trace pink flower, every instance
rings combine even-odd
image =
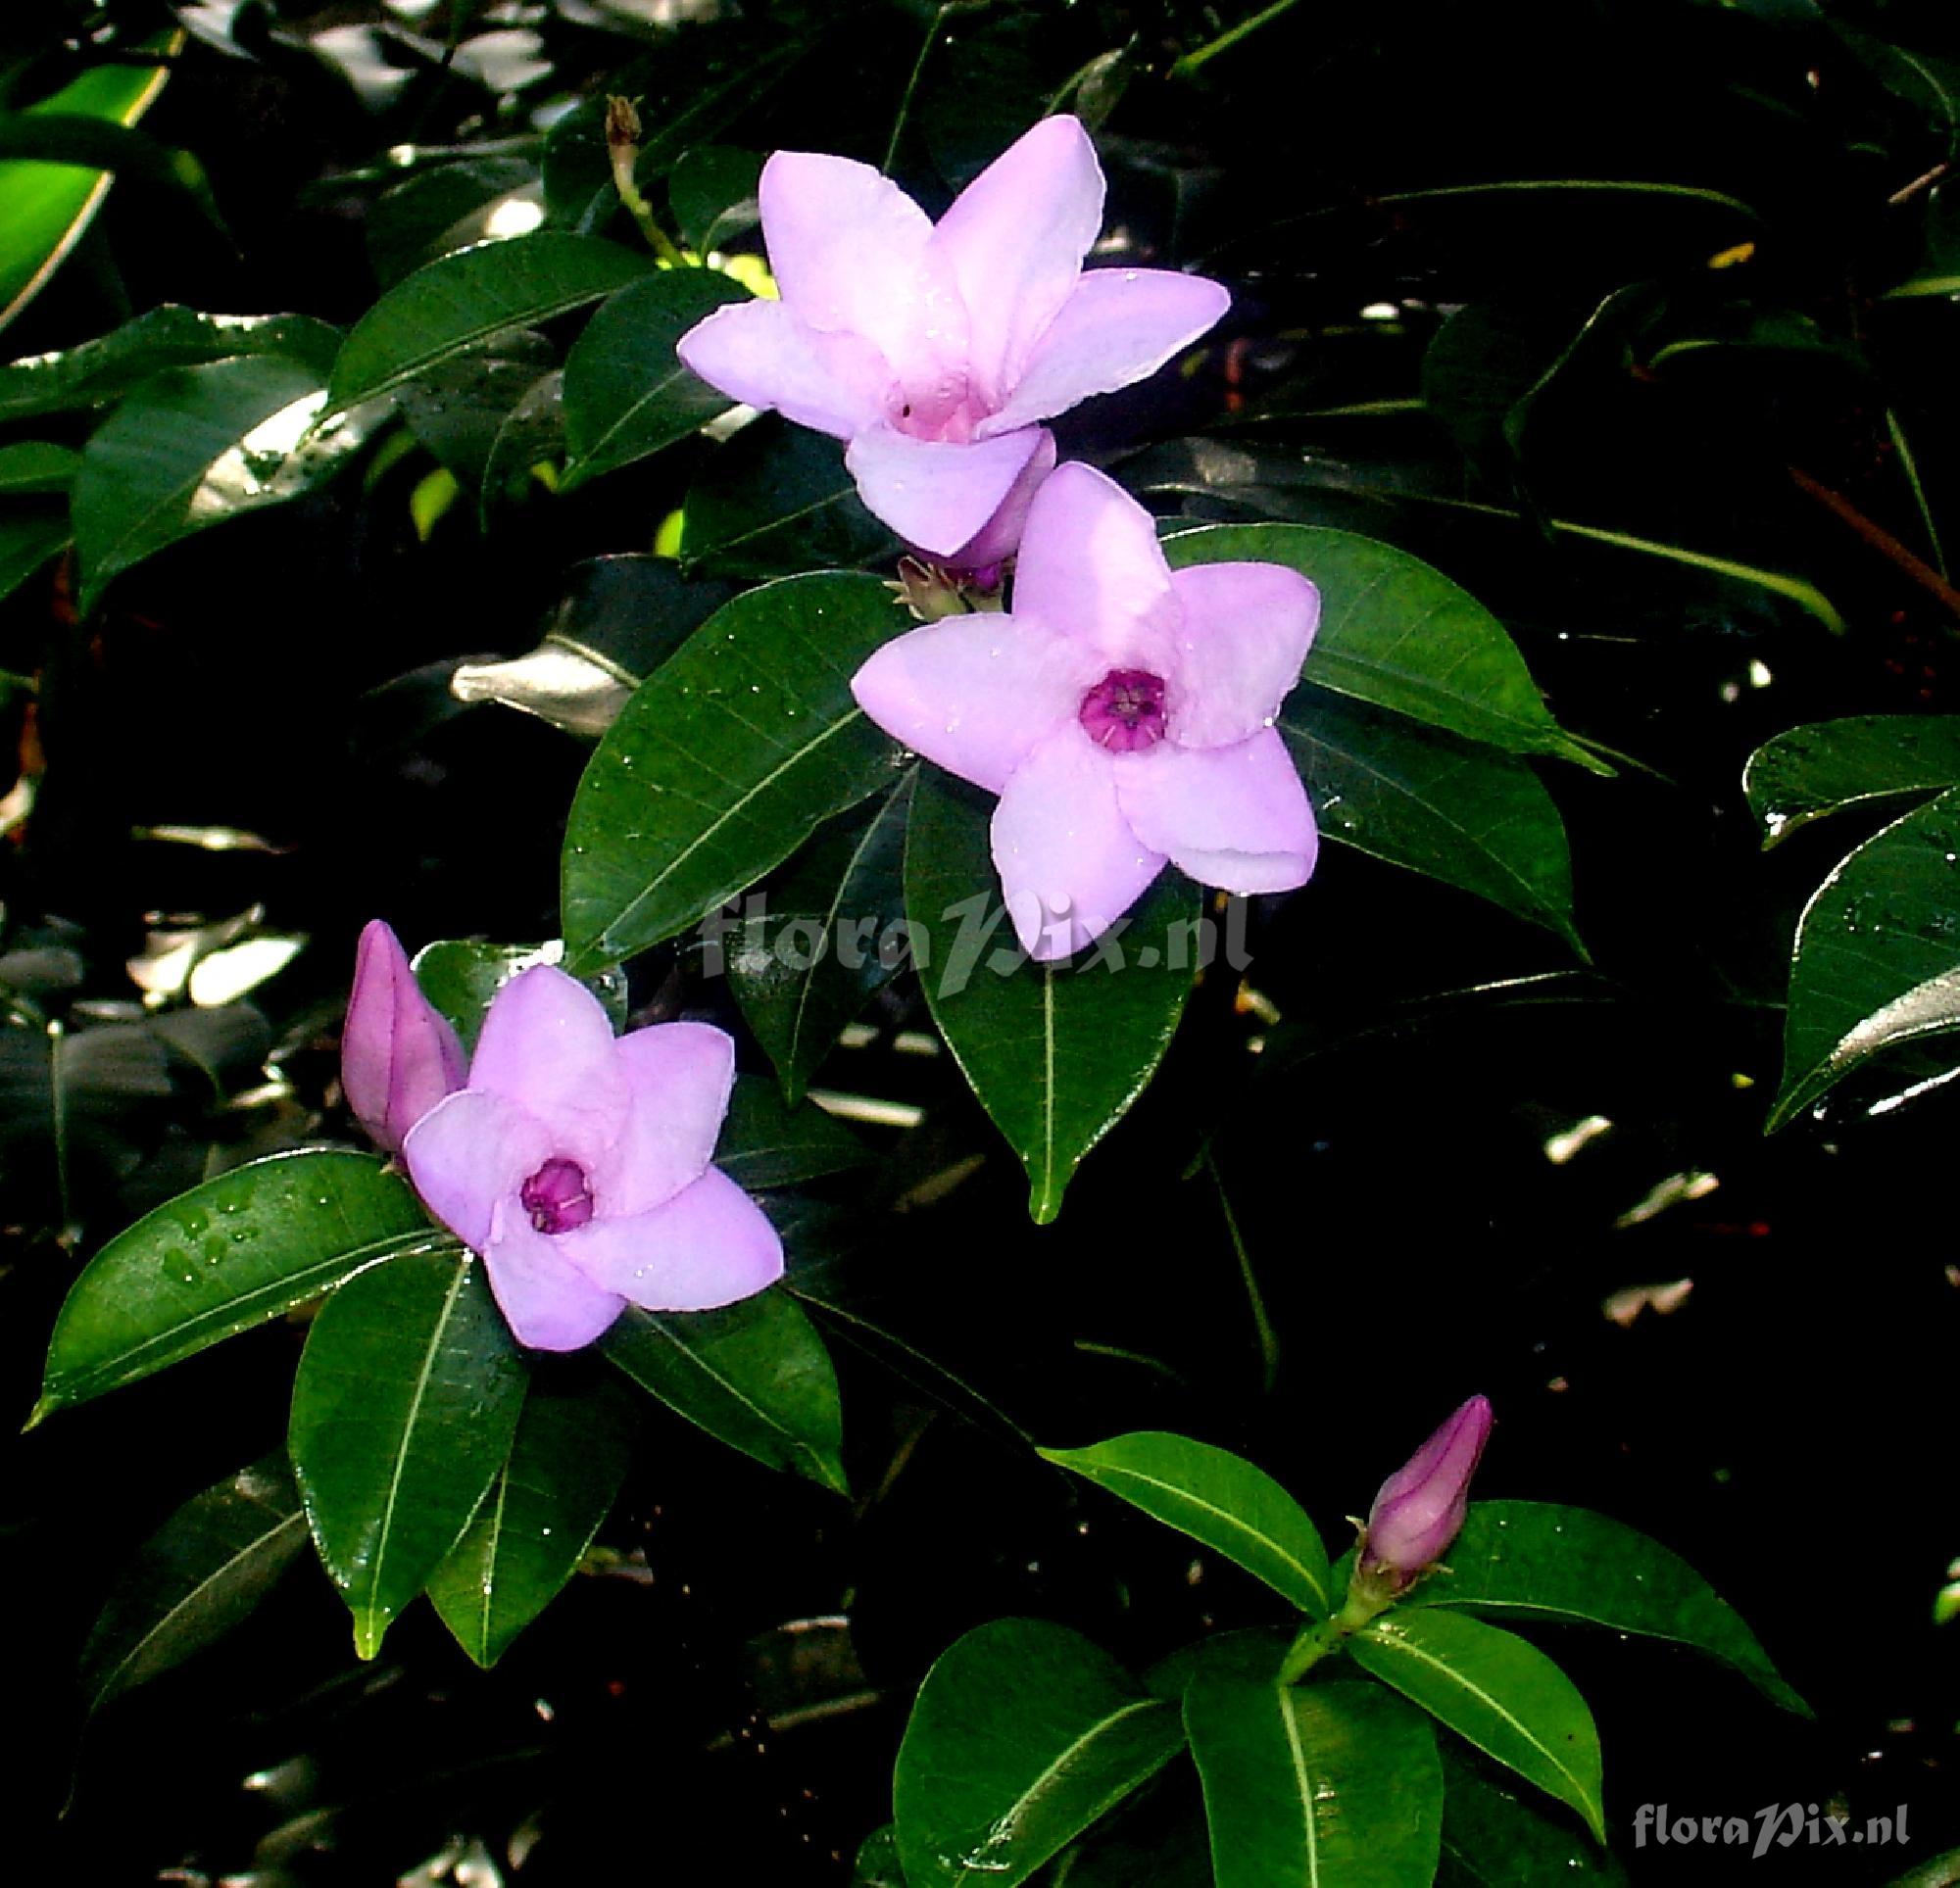
[[[1359,1564],[1359,1573],[1384,1578],[1393,1590],[1404,1587],[1441,1558],[1460,1531],[1466,1513],[1469,1486],[1493,1426],[1493,1412],[1489,1401],[1479,1394],[1462,1404],[1400,1470],[1381,1486],[1368,1517]]]
[[[837,157],[780,150],[763,167],[759,197],[769,259],[782,298],[719,309],[681,339],[677,352],[689,369],[727,395],[850,442],[846,459],[866,507],[929,557],[962,567],[990,563],[1011,549],[1026,503],[1053,460],[1053,438],[1036,422],[1147,377],[1221,318],[1230,301],[1221,284],[1173,271],[1119,267],[1081,272],[1102,224],[1104,182],[1086,130],[1072,116],[1040,121],[966,187],[936,227],[911,200],[869,166]]]
[[[1245,561],[1168,570],[1150,514],[1098,470],[1073,461],[1054,471],[1032,502],[1008,613],[956,616],[905,634],[873,654],[853,678],[854,695],[873,721],[928,758],[1001,797],[992,823],[992,851],[1017,937],[1036,959],[1061,958],[1102,934],[1148,888],[1169,859],[1200,882],[1247,894],[1294,889],[1311,876],[1317,848],[1316,825],[1298,775],[1272,721],[1298,674],[1318,618],[1318,591],[1301,575],[1282,566]]]
[[[408,1171],[429,1209],[484,1260],[494,1293],[518,1342],[544,1350],[574,1350],[601,1335],[629,1302],[654,1310],[702,1310],[753,1295],[774,1282],[784,1269],[779,1239],[766,1218],[743,1190],[710,1164],[733,1083],[733,1043],[723,1031],[694,1022],[658,1025],[615,1039],[601,1004],[579,982],[553,966],[535,966],[502,987],[491,1001],[465,1086],[416,1124],[403,1148]]]
[[[349,1106],[378,1146],[390,1154],[398,1153],[411,1127],[466,1080],[466,1058],[452,1025],[424,999],[403,948],[389,926],[377,919],[365,927],[359,943],[355,975],[342,1040],[342,1085]]]

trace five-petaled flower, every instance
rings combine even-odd
[[[1030,509],[1008,613],[960,615],[910,631],[879,650],[857,671],[852,690],[870,718],[927,758],[998,795],[991,845],[1014,931],[1035,959],[1057,959],[1098,938],[1141,896],[1169,859],[1199,881],[1244,895],[1294,889],[1312,874],[1318,836],[1305,793],[1274,720],[1304,660],[1318,617],[1318,592],[1304,576],[1277,564],[1224,561],[1169,571],[1150,514],[1098,470],[1069,462],[1045,482]]]
[[[935,227],[918,206],[870,166],[833,156],[779,150],[764,166],[759,190],[763,233],[781,299],[723,308],[683,336],[677,350],[688,368],[727,395],[850,442],[846,460],[866,506],[912,546],[955,568],[984,567],[1012,552],[1032,494],[1054,464],[1054,437],[1037,422],[1147,377],[1218,321],[1230,303],[1221,284],[1175,271],[1115,266],[1083,272],[1081,265],[1101,229],[1104,179],[1084,127],[1072,116],[1041,121],[965,188]]]
[[[422,1116],[407,1134],[402,1157],[428,1209],[483,1258],[493,1291],[517,1340],[540,1350],[573,1350],[601,1336],[629,1302],[653,1310],[701,1310],[727,1304],[765,1288],[782,1273],[782,1250],[774,1229],[747,1193],[710,1164],[733,1086],[733,1043],[716,1027],[685,1022],[651,1026],[615,1039],[602,1005],[581,984],[556,967],[540,964],[500,988],[489,1006],[465,1085]]]

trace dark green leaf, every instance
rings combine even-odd
[[[569,966],[580,968],[623,958],[696,923],[777,865],[807,837],[813,822],[850,807],[895,778],[901,751],[858,708],[848,686],[857,667],[899,627],[885,587],[866,575],[819,573],[752,589],[714,614],[636,693],[586,767],[568,820],[564,859],[563,907]]]
[[[383,288],[391,287],[416,269],[442,256],[487,239],[486,223],[502,206],[541,200],[538,169],[523,157],[494,156],[432,166],[389,189],[376,201],[363,227],[373,274]]]
[[[500,427],[484,466],[478,507],[480,525],[487,533],[500,507],[517,505],[534,496],[539,486],[555,489],[564,447],[563,370],[555,369],[536,378],[520,397]]]
[[[1750,809],[1763,829],[1766,847],[1773,846],[1821,817],[1845,809],[1934,794],[1960,782],[1960,716],[1864,715],[1795,727],[1775,737],[1749,756],[1743,783]]]
[[[723,577],[760,578],[802,572],[817,566],[855,567],[893,546],[892,533],[861,506],[838,442],[771,415],[749,425],[710,456],[688,493],[680,553],[684,567]]]
[[[13,593],[68,547],[73,536],[67,505],[29,503],[10,506],[0,519],[0,600]]]
[[[527,1371],[475,1259],[452,1243],[448,1249],[409,1253],[363,1273],[334,1293],[314,1322],[295,1380],[289,1439],[293,1464],[320,1558],[352,1612],[357,1655],[374,1658],[389,1622],[421,1591],[471,1520],[506,1457],[523,1405]]]
[[[514,329],[450,359],[398,389],[395,397],[401,415],[417,442],[462,483],[480,490],[504,426],[531,387],[557,364],[557,352],[545,337],[530,329]]]
[[[81,462],[79,455],[68,448],[47,443],[27,441],[0,447],[0,498],[65,493],[73,482]]]
[[[1809,1710],[1780,1677],[1748,1626],[1683,1559],[1637,1530],[1587,1510],[1532,1502],[1494,1501],[1472,1503],[1463,1528],[1446,1555],[1446,1568],[1415,1585],[1401,1606],[1462,1607],[1500,1619],[1583,1622],[1686,1645],[1740,1670],[1774,1701],[1804,1716]]]
[[[1501,1774],[1447,1741],[1441,1748],[1446,1787],[1439,1888],[1543,1888],[1553,1881],[1617,1885],[1625,1881],[1625,1870],[1563,1817],[1555,1819],[1506,1787]]]
[[[871,1157],[863,1141],[846,1126],[812,1104],[792,1107],[783,1100],[774,1084],[756,1076],[738,1076],[715,1156],[716,1164],[743,1186],[756,1190],[798,1184],[865,1165]]]
[[[649,1313],[630,1307],[600,1342],[605,1354],[633,1380],[691,1423],[769,1467],[795,1473],[842,1494],[849,1491],[841,1457],[842,1419],[834,1369],[823,1341],[796,1301],[778,1285],[723,1309],[698,1313]]]
[[[155,1210],[107,1244],[77,1278],[56,1321],[42,1395],[33,1420],[137,1380],[318,1296],[376,1261],[445,1242],[406,1183],[371,1156],[336,1151],[303,1151],[259,1161],[226,1173]]]
[[[284,1454],[249,1466],[192,1498],[138,1549],[100,1615],[81,1656],[80,1678],[92,1712],[122,1693],[155,1678],[222,1637],[251,1612],[306,1544],[308,1524]]]
[[[425,945],[414,958],[413,967],[423,995],[456,1027],[466,1049],[473,1051],[485,1011],[498,989],[525,970],[538,964],[559,962],[563,952],[555,943],[537,945],[500,944],[468,940],[441,940]],[[585,981],[588,989],[602,1000],[616,1030],[623,1028],[627,1016],[628,994],[624,975],[612,967]]]
[[[612,1506],[631,1460],[636,1412],[622,1385],[611,1378],[569,1385],[557,1377],[534,1371],[506,1459],[466,1532],[429,1579],[429,1598],[459,1642],[477,1665],[490,1668],[569,1580]]]
[[[1349,1654],[1365,1670],[1413,1701],[1478,1748],[1581,1814],[1597,1841],[1605,1842],[1601,1787],[1601,1761],[1596,1730],[1585,1700],[1555,1664],[1522,1638],[1482,1621],[1437,1609],[1396,1610],[1348,1641]]]
[[[1084,1449],[1039,1451],[1046,1459],[1082,1476],[1246,1568],[1303,1612],[1322,1619],[1330,1612],[1327,1553],[1309,1517],[1278,1482],[1252,1464],[1225,1450],[1172,1432],[1145,1431],[1119,1436]]]
[[[730,146],[704,144],[687,151],[674,166],[669,178],[669,200],[686,247],[703,258],[760,223],[759,184],[762,161],[760,153]]]
[[[1160,1769],[1185,1741],[1175,1707],[1152,1697],[1101,1648],[1069,1629],[1036,1620],[1003,1620],[970,1631],[939,1658],[920,1688],[899,1754],[893,1792],[899,1848],[908,1888],[1013,1888]]]
[[[907,1888],[898,1857],[896,1825],[888,1824],[872,1832],[861,1844],[856,1858],[851,1888]]]
[[[1375,1686],[1337,1682],[1286,1688],[1219,1673],[1200,1676],[1184,1693],[1185,1723],[1203,1788],[1216,1888],[1273,1888],[1280,1882],[1309,1888],[1429,1888],[1438,1866],[1444,1787],[1432,1731],[1420,1712]]]
[[[1074,965],[1056,966],[1027,962],[1005,919],[989,845],[990,799],[930,769],[917,782],[906,846],[906,902],[916,962],[926,940],[932,961],[918,963],[933,1017],[968,1083],[1029,1173],[1031,1216],[1044,1225],[1057,1216],[1067,1182],[1080,1163],[1143,1091],[1170,1043],[1206,943],[1198,892],[1174,870],[1166,870],[1128,915]]]

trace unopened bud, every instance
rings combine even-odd
[[[443,1098],[466,1084],[467,1061],[454,1027],[423,997],[404,949],[388,925],[378,920],[368,923],[360,940],[355,976],[342,1041],[342,1085],[349,1106],[378,1145],[391,1154],[399,1152],[408,1131]]]
[[[1494,1416],[1488,1399],[1478,1394],[1459,1407],[1405,1465],[1381,1485],[1364,1529],[1358,1573],[1396,1592],[1441,1560],[1464,1524],[1469,1485],[1491,1431]]]

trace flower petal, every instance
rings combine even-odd
[[[1037,962],[1061,958],[1091,942],[1125,913],[1163,868],[1164,855],[1146,847],[1124,819],[1117,803],[1112,757],[1074,724],[1052,734],[1034,749],[1008,779],[992,822],[992,851],[1015,934]]]
[[[814,330],[859,335],[879,351],[909,393],[931,405],[956,404],[962,391],[940,383],[963,379],[967,321],[950,266],[931,244],[931,220],[903,191],[868,165],[825,154],[777,151],[762,168],[759,196],[766,248],[783,303]]]
[[[511,1331],[520,1344],[540,1350],[566,1351],[583,1347],[605,1332],[624,1309],[625,1298],[591,1282],[559,1251],[559,1241],[535,1230],[520,1209],[507,1204],[485,1257],[490,1285]]]
[[[550,1130],[523,1108],[503,1096],[476,1088],[455,1092],[417,1122],[404,1141],[403,1157],[414,1185],[432,1213],[470,1247],[481,1253],[491,1236],[496,1206],[516,1194],[523,1182],[556,1151]]]
[[[734,1041],[723,1030],[703,1023],[678,1022],[642,1028],[618,1040],[617,1054],[632,1094],[624,1130],[593,1176],[598,1211],[604,1217],[639,1214],[664,1202],[703,1174],[710,1161],[728,1104],[734,1077]]]
[[[677,355],[690,371],[734,401],[779,411],[796,423],[844,439],[882,417],[887,391],[897,377],[873,345],[851,333],[819,333],[780,302],[758,300],[719,309],[690,329],[677,343]]]
[[[1149,377],[1216,323],[1230,308],[1230,294],[1220,283],[1175,271],[1109,267],[1087,271],[1030,351],[1004,400],[979,429],[982,433],[1007,429],[1060,413],[1094,395],[1112,392]]]
[[[538,965],[521,973],[495,992],[485,1017],[469,1072],[469,1088],[491,1091],[516,1102],[542,1124],[555,1141],[549,1152],[572,1158],[590,1171],[596,1170],[624,1122],[630,1094],[609,1020],[599,1000],[576,980],[553,965]]]
[[[466,1082],[467,1061],[453,1026],[423,997],[407,956],[390,926],[375,919],[363,930],[342,1041],[342,1086],[349,1106],[378,1145],[391,1154],[400,1151],[403,1138],[418,1119]]]
[[[1264,727],[1248,739],[1226,747],[1188,750],[1167,739],[1145,751],[1113,758],[1115,794],[1123,814],[1141,842],[1164,853],[1194,880],[1243,895],[1298,888],[1311,876],[1317,852],[1317,832],[1311,809],[1297,770],[1278,731]]]
[[[1057,456],[1054,434],[1045,428],[1039,429],[1036,448],[998,508],[976,536],[948,559],[948,567],[960,572],[974,572],[999,563],[1015,553],[1024,531],[1026,518],[1036,492],[1054,468]]]
[[[1198,564],[1175,573],[1171,581],[1183,617],[1176,640],[1178,654],[1168,692],[1170,739],[1188,748],[1206,748],[1240,741],[1271,723],[1298,677],[1318,621],[1320,603],[1318,589],[1298,571],[1268,562]]]
[[[976,537],[996,514],[1046,436],[1042,429],[1031,428],[971,444],[921,440],[880,423],[854,436],[845,458],[865,506],[908,542],[935,559],[948,558]]]
[[[1037,743],[1074,720],[1083,691],[1099,678],[1094,657],[1053,631],[1009,614],[980,612],[950,617],[904,634],[873,653],[853,677],[852,692],[868,716],[893,737],[958,776],[997,794]]]
[[[1170,637],[1179,607],[1151,514],[1103,473],[1073,460],[1057,468],[1035,495],[1023,535],[1012,594],[1013,610],[1095,648],[1104,667],[1140,667],[1166,678],[1176,651]]]
[[[1104,192],[1103,176],[1087,133],[1077,119],[1065,115],[1042,120],[973,180],[941,218],[933,242],[950,264],[971,324],[968,357],[975,392],[988,408],[998,407],[1013,386],[1032,348],[1073,292],[1083,261],[1101,228]]]
[[[755,1294],[782,1276],[782,1247],[774,1228],[746,1192],[717,1169],[711,1168],[662,1206],[627,1218],[600,1218],[559,1238],[559,1249],[593,1283],[647,1309],[682,1311],[712,1309]]]

